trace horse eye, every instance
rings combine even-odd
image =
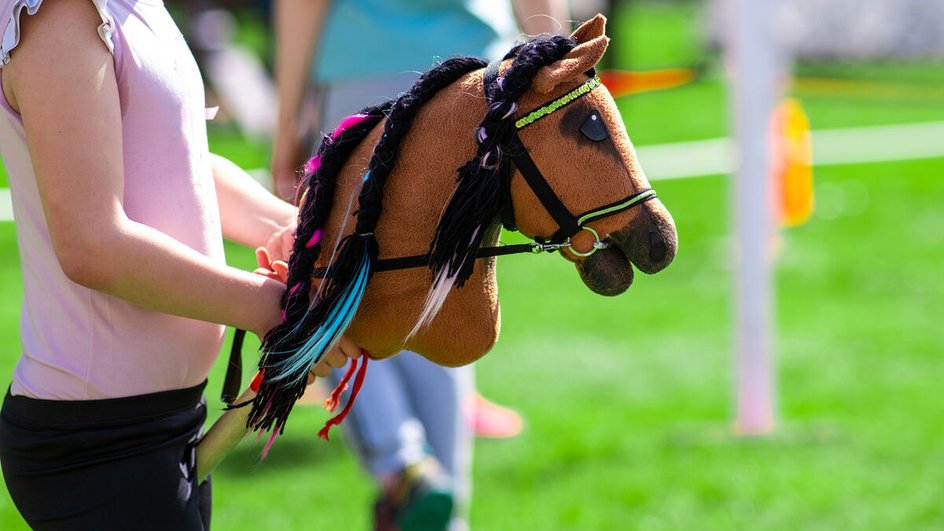
[[[600,114],[597,110],[592,110],[584,122],[580,129],[581,133],[592,141],[598,142],[604,140],[609,137],[607,129]]]

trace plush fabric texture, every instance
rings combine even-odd
[[[608,46],[610,39],[604,35],[605,27],[605,18],[597,17],[578,28],[572,36],[578,44],[568,55],[556,64],[554,68],[547,68],[540,71],[534,78],[533,85],[535,91],[545,95],[555,91],[560,84],[570,81],[591,69],[603,56]]]
[[[439,220],[456,187],[457,170],[474,158],[479,148],[475,135],[489,108],[483,89],[482,69],[468,73],[420,108],[384,187],[382,213],[374,230],[381,259],[427,253]],[[410,337],[433,281],[429,270],[419,268],[374,274],[347,334],[376,358],[389,357],[406,347],[439,364],[455,366],[470,363],[487,353],[499,336],[500,322],[495,258],[478,259],[463,287],[449,291],[442,308],[429,324]],[[613,99],[602,86],[581,99],[523,129],[519,135],[550,184],[575,215],[650,187],[639,165]],[[624,243],[583,260],[565,252],[560,254],[575,262],[585,282],[598,292],[622,292],[632,281],[632,261],[640,270],[654,272],[668,264],[674,255],[677,242],[673,220],[658,198],[636,208],[589,223],[603,236],[618,238]],[[561,59],[537,71],[533,87],[519,99],[512,121],[583,83],[606,49],[605,19],[600,15],[579,28],[573,36],[577,45]],[[558,228],[518,173],[512,179],[511,194],[520,231],[529,236],[549,236]],[[346,204],[358,194],[374,148],[384,131],[378,125],[357,147],[338,177],[336,205]],[[322,243],[329,249],[353,229],[349,212],[337,207],[331,213]],[[597,109],[606,124],[610,139],[593,143],[578,131],[591,109]],[[500,225],[496,218],[487,228],[480,245],[496,245]],[[658,241],[665,250],[662,260],[653,260],[649,253],[650,241]],[[574,237],[575,248],[590,249],[589,233],[583,232]],[[317,266],[326,267],[331,253],[322,253]],[[511,57],[501,66],[504,74],[513,63]]]
[[[288,276],[289,287],[283,301],[284,323],[267,334],[259,367],[263,375],[249,418],[251,428],[278,434],[305,386],[305,373],[344,332],[376,359],[388,357],[408,348],[439,364],[457,367],[484,356],[499,338],[500,320],[495,258],[471,259],[478,247],[495,245],[500,231],[499,211],[510,200],[521,233],[546,240],[560,228],[516,170],[510,179],[510,198],[503,192],[498,172],[510,164],[518,137],[552,190],[574,216],[649,189],[614,102],[604,86],[596,88],[518,131],[514,121],[584,84],[607,48],[604,17],[597,16],[568,37],[543,35],[512,48],[489,87],[483,87],[485,61],[474,58],[451,58],[423,75],[411,89],[391,103],[364,109],[324,139],[318,154],[310,162]],[[674,257],[677,239],[672,218],[657,198],[631,209],[587,222],[610,246],[585,258],[564,250],[560,254],[575,263],[578,274],[590,289],[605,296],[623,293],[633,281],[633,265],[648,274],[663,269]],[[430,252],[430,267],[375,272],[376,260],[423,254]],[[591,113],[602,119],[607,132],[592,140],[580,130]],[[583,230],[572,239],[576,250],[589,251],[594,240]]]
[[[357,115],[346,118],[331,137],[327,137],[310,167],[315,171],[308,179],[306,193],[315,199],[302,207],[287,279],[290,287],[283,303],[284,322],[265,336],[259,370],[264,375],[247,421],[258,430],[272,429],[273,437],[282,430],[292,407],[304,391],[307,373],[337,342],[348,327],[359,307],[378,258],[378,247],[375,231],[383,210],[384,189],[399,157],[400,151],[418,113],[439,91],[453,84],[459,77],[485,65],[479,58],[451,58],[422,76],[412,88],[386,107],[365,109]],[[321,234],[324,218],[332,209],[336,195],[330,192],[338,183],[338,169],[343,168],[352,148],[381,116],[385,116],[382,135],[374,147],[360,181],[353,233],[345,236],[326,259],[328,264],[310,304],[306,298],[313,262],[321,256]]]

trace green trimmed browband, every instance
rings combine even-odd
[[[550,114],[585,95],[595,88],[601,85],[601,81],[599,76],[595,76],[561,97],[529,113],[515,122],[515,128],[521,129]]]

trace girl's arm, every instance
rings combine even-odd
[[[22,38],[3,74],[4,91],[22,117],[41,199],[55,252],[65,274],[75,282],[153,310],[243,328],[262,335],[280,322],[278,303],[285,286],[276,280],[235,269],[210,259],[157,230],[129,219],[123,208],[123,169],[120,106],[112,57],[95,32],[100,21],[92,4],[84,0],[60,0],[45,3],[36,15],[22,17]]]
[[[225,158],[211,154],[211,161],[220,210],[223,235],[228,239],[252,248],[265,247],[272,260],[287,260],[291,252],[297,215],[297,208],[281,200],[268,191],[237,165]]]

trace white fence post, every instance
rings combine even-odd
[[[727,59],[730,72],[734,133],[736,148],[736,168],[732,189],[735,250],[735,281],[736,384],[737,388],[735,432],[746,435],[767,433],[775,427],[775,389],[772,330],[771,240],[775,230],[773,214],[771,210],[769,122],[777,97],[783,58],[777,53],[773,33],[773,15],[776,0],[728,0],[727,27]]]

